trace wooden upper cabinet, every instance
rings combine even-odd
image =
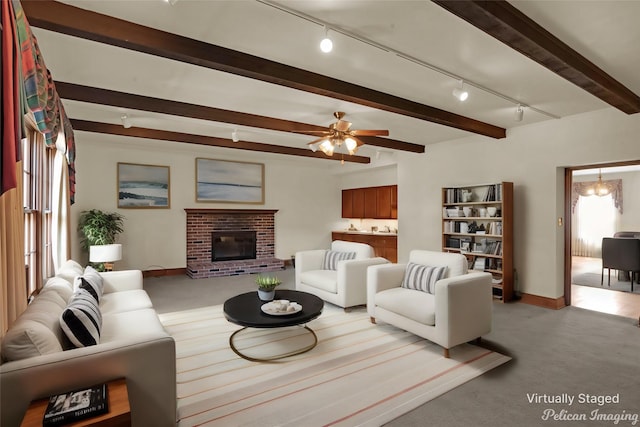
[[[342,218],[348,218],[388,219],[397,219],[397,185],[390,186],[372,187],[342,190]]]
[[[373,187],[369,188],[364,188],[364,218],[378,218],[377,214],[378,210],[377,203],[377,187]]]
[[[352,196],[352,214],[353,214],[352,218],[365,218],[365,195],[364,191],[358,191],[361,189],[354,189]]]
[[[354,189],[347,189],[342,191],[342,218],[354,218],[353,211],[353,197]]]

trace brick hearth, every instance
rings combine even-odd
[[[185,209],[187,216],[187,275],[192,278],[203,278],[246,274],[280,270],[284,267],[284,261],[275,257],[275,239],[274,216],[277,210],[236,209]],[[247,230],[256,231],[256,259],[212,262],[211,257],[211,233],[215,231],[241,231]]]

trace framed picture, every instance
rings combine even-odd
[[[470,250],[470,243],[468,242],[461,242],[461,248],[460,246],[461,251],[465,252],[469,252]]]
[[[200,158],[196,158],[196,202],[214,202],[264,204],[264,164]]]
[[[117,179],[118,191],[118,208],[170,208],[170,170],[169,166],[164,166],[124,163],[118,163]]]

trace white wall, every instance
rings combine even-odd
[[[118,240],[123,246],[123,260],[117,263],[116,269],[135,268],[145,270],[159,268],[182,268],[186,266],[186,208],[253,209],[278,209],[275,219],[275,256],[287,260],[298,250],[329,246],[331,228],[342,212],[336,175],[328,170],[326,161],[296,158],[267,154],[167,142],[118,137],[76,131],[77,157],[76,165],[77,171],[76,202],[72,207],[72,223],[75,227],[81,211],[93,209],[119,213],[125,216],[124,229]],[[195,203],[195,157],[202,157],[265,163],[265,204]],[[170,166],[171,194],[171,209],[117,209],[117,162],[124,162]],[[86,262],[87,258],[82,252],[74,229],[73,258]]]
[[[640,159],[640,114],[629,116],[613,108],[511,129],[504,140],[475,136],[428,146],[425,155],[403,153],[398,156],[399,214],[399,262],[407,261],[409,250],[416,248],[441,250],[441,187],[505,181],[514,181],[514,262],[518,277],[516,287],[521,292],[552,298],[563,296],[563,228],[558,226],[558,218],[563,216],[564,185],[563,168],[568,166]]]

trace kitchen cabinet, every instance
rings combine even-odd
[[[360,188],[342,190],[342,218],[373,219],[397,219],[398,210],[397,201],[397,185]]]
[[[373,247],[375,257],[384,257],[392,263],[397,263],[397,236],[394,234],[357,232],[342,232],[334,231],[332,234],[332,240],[339,240],[367,244]]]

